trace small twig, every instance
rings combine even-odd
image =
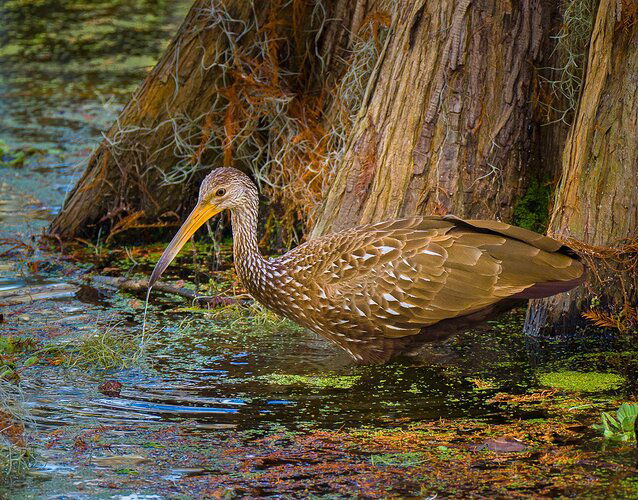
[[[175,286],[162,282],[158,282],[153,285],[153,290],[159,291],[184,297],[200,304],[206,304],[211,306],[228,305],[236,303],[241,301],[234,298],[215,296],[203,296],[199,295],[193,290],[182,287]],[[148,288],[148,280],[141,280],[129,279],[121,277],[97,276],[93,276],[91,279],[93,285],[97,288],[116,288],[120,290],[125,290],[133,292],[141,292],[146,293]]]

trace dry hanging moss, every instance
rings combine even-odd
[[[632,33],[638,25],[638,3],[634,0],[618,0],[616,12],[617,23],[616,24],[616,30],[628,33]]]
[[[222,0],[197,3],[186,32],[176,39],[171,50],[175,59],[165,71],[174,80],[174,97],[182,91],[180,76],[181,45],[196,43],[200,40],[214,40],[213,44],[202,44],[192,70],[203,73],[209,101],[206,105],[184,106],[149,126],[115,124],[94,159],[98,162],[97,174],[84,190],[107,181],[107,169],[112,165],[120,169],[125,180],[114,186],[108,210],[100,222],[110,222],[113,235],[129,230],[174,225],[175,214],[167,213],[161,221],[147,221],[162,204],[148,186],[175,186],[161,192],[178,198],[192,195],[195,183],[213,166],[232,166],[251,173],[261,190],[274,206],[269,214],[277,219],[267,227],[276,230],[286,245],[297,239],[295,229],[306,233],[341,159],[353,124],[361,108],[391,23],[384,0],[377,2],[378,9],[360,23],[356,33],[348,33],[349,47],[338,50],[331,49],[329,63],[324,56],[322,44],[332,20],[325,0],[272,0],[265,4],[254,2],[241,5],[244,12],[251,6],[250,14],[234,14]],[[166,138],[158,147],[153,139],[157,135]],[[174,159],[172,167],[165,169],[166,157]],[[130,106],[138,104],[134,95]]]
[[[173,152],[180,160],[174,169],[164,175],[164,184],[176,184],[189,181],[195,172],[221,164],[249,170],[266,196],[281,208],[281,227],[292,227],[301,221],[304,231],[312,224],[314,214],[342,155],[350,129],[363,101],[367,83],[375,65],[390,24],[388,14],[376,13],[366,19],[353,39],[352,49],[338,64],[345,69],[335,80],[326,79],[324,61],[316,50],[316,40],[325,28],[327,10],[317,1],[307,13],[304,2],[294,1],[283,5],[273,1],[265,22],[254,18],[250,26],[236,20],[218,3],[202,14],[210,17],[215,27],[227,33],[228,48],[214,54],[212,61],[202,58],[203,69],[215,65],[221,70],[217,82],[217,97],[209,112],[196,118],[181,116],[173,119],[174,135]],[[251,43],[238,43],[250,33],[255,33]]]
[[[555,35],[556,43],[552,57],[556,62],[556,66],[541,68],[539,77],[540,89],[539,104],[543,112],[543,117],[546,123],[562,122],[569,126],[572,122],[579,98],[584,79],[588,48],[593,27],[597,4],[597,0],[563,0],[561,6],[563,18],[559,32]]]

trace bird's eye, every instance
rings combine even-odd
[[[226,190],[222,188],[221,188],[217,190],[215,194],[216,194],[217,198],[218,197],[224,196],[226,194]]]

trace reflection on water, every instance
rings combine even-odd
[[[356,367],[347,355],[313,334],[286,326],[262,329],[227,320],[214,320],[173,310],[179,300],[155,295],[148,313],[153,332],[160,324],[169,326],[155,335],[144,365],[117,371],[38,366],[36,377],[25,371],[22,384],[25,402],[40,434],[65,426],[152,424],[189,420],[195,433],[216,429],[248,430],[283,424],[290,430],[319,426],[333,429],[363,425],[389,427],[424,419],[475,417],[496,422],[521,416],[515,410],[487,402],[498,391],[523,392],[534,383],[533,371],[520,333],[521,315],[511,317],[507,323],[488,325],[449,343],[416,361],[379,367]],[[0,4],[0,146],[9,152],[0,161],[0,239],[32,234],[44,228],[56,212],[78,171],[73,167],[87,157],[99,138],[162,49],[191,1],[117,1],[41,0],[37,2],[10,0]],[[140,331],[141,309],[130,304],[130,295],[109,293],[72,281],[72,277],[33,272],[20,263],[0,259],[0,299],[40,288],[42,306],[33,314],[26,308],[12,310],[11,321],[1,327],[5,334],[21,333],[39,338],[61,336],[65,339],[113,328],[108,319],[116,313],[125,321],[116,328],[126,331]],[[123,383],[119,396],[104,396],[97,388],[107,378]],[[70,474],[73,469],[48,463],[41,470],[56,475]],[[24,162],[10,164],[13,153],[28,148]],[[175,471],[175,478],[200,473],[196,470]],[[478,387],[472,379],[481,379],[488,387]],[[141,266],[135,270],[150,273],[150,269]],[[51,296],[62,288],[66,293]]]
[[[44,227],[59,208],[66,193],[81,170],[81,165],[95,146],[102,130],[107,130],[128,97],[154,63],[158,55],[166,45],[190,5],[188,0],[173,2],[161,0],[109,0],[90,2],[78,0],[0,1],[0,221],[3,229],[20,230],[27,222],[31,231]],[[13,158],[11,151],[27,156],[27,161],[14,168],[7,166]],[[16,222],[15,218],[22,218],[22,227]]]
[[[295,428],[318,425],[329,428],[359,425],[392,426],[397,423],[428,419],[476,416],[498,420],[509,416],[485,401],[498,390],[521,390],[529,385],[532,376],[519,339],[513,343],[507,330],[499,338],[489,331],[478,332],[447,348],[444,366],[437,366],[436,360],[421,360],[426,365],[398,364],[381,367],[354,366],[347,356],[313,334],[284,328],[273,331],[235,331],[223,322],[201,320],[161,333],[153,343],[145,367],[113,372],[49,369],[41,372],[41,380],[25,379],[24,387],[32,414],[42,428],[53,428],[60,425],[84,423],[122,425],[138,422],[170,421],[191,419],[195,426],[227,425],[240,429],[249,429],[279,423]],[[118,397],[105,397],[96,390],[105,377],[117,379],[124,384]],[[499,384],[489,391],[476,391],[470,377],[496,377]],[[178,324],[180,317],[173,314],[164,320],[169,324]],[[317,377],[318,383],[308,384],[306,376]]]

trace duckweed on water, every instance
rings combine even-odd
[[[258,379],[271,384],[280,385],[301,385],[319,388],[345,389],[349,389],[362,377],[358,376],[349,376],[327,375],[310,376],[290,374],[271,374],[258,377]]]
[[[410,452],[406,453],[396,453],[376,454],[370,456],[370,462],[376,466],[392,466],[409,467],[421,464],[424,460],[423,454],[419,452]]]
[[[563,390],[579,392],[598,392],[617,389],[621,387],[625,380],[624,378],[616,374],[610,373],[588,372],[562,371],[539,374],[539,381],[541,385]]]

